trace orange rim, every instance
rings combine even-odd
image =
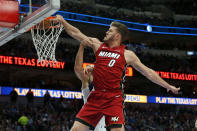
[[[47,20],[52,20],[56,18],[55,16],[51,16],[46,18],[45,17],[44,21]]]
[[[31,29],[50,29],[50,28],[59,28],[60,27],[60,25],[54,25],[54,26],[52,26],[49,24],[50,20],[54,20],[56,17],[55,16],[51,16],[44,19],[43,21],[40,22],[41,22],[33,26],[33,27],[30,28],[29,30],[27,30],[27,32],[30,31]],[[40,26],[41,28],[37,27],[36,25],[37,25],[41,23],[42,26]],[[48,23],[46,24],[46,23]],[[45,26],[43,27],[43,26]],[[48,24],[48,25],[47,24]]]

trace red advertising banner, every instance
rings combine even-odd
[[[64,69],[65,65],[65,62],[51,61],[46,60],[44,61],[39,62],[39,60],[38,59],[30,58],[17,57],[13,56],[0,56],[0,63],[5,64],[15,65],[28,66],[34,67],[49,68],[60,69]]]
[[[197,81],[197,75],[193,74],[178,73],[176,73],[168,72],[156,71],[158,75],[162,78],[169,79],[175,79],[182,80],[193,81]]]

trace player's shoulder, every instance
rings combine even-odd
[[[125,56],[126,55],[135,55],[135,53],[133,51],[126,49],[124,51]]]
[[[127,64],[131,64],[133,61],[134,60],[138,57],[136,55],[133,51],[125,49],[124,53],[125,59],[127,63]]]

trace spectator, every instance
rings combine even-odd
[[[27,123],[28,125],[29,120],[27,116],[23,113],[22,115],[18,120],[18,124],[17,131],[24,131],[26,127]]]
[[[26,95],[28,105],[33,104],[34,100],[33,90],[32,92],[30,88]]]
[[[44,96],[44,104],[45,106],[49,104],[51,96],[50,95],[48,91],[49,90],[47,90]]]
[[[10,94],[10,101],[14,106],[16,104],[18,96],[18,94],[15,89],[14,87],[13,89],[10,93],[9,96]]]
[[[60,100],[60,102],[63,102],[65,99],[61,93]]]

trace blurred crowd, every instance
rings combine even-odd
[[[59,131],[69,131],[74,121],[76,113],[78,112],[83,104],[83,100],[72,99],[74,100],[66,99],[61,99],[50,98],[46,104],[46,102],[36,104],[36,100],[35,102],[30,104],[19,103],[11,103],[7,102],[7,103],[0,102],[0,131]],[[125,107],[126,117],[125,116],[126,122],[125,127],[127,131],[196,131],[194,122],[197,118],[197,111],[195,107],[190,106],[182,106],[168,105],[146,104],[138,104],[126,103]]]
[[[192,17],[191,19],[176,19],[174,15],[177,14],[183,14],[192,15],[196,14],[197,10],[196,9],[196,2],[194,1],[187,2],[189,1],[181,0],[180,2],[176,1],[171,3],[166,4],[162,10],[163,6],[159,5],[155,7],[153,7],[151,2],[146,2],[148,3],[144,4],[143,1],[136,0],[131,2],[130,0],[123,1],[119,0],[106,1],[96,0],[96,4],[97,3],[110,6],[108,7],[110,8],[99,8],[93,4],[89,4],[81,2],[80,3],[71,1],[64,3],[64,0],[61,9],[61,10],[71,12],[86,14],[103,17],[116,19],[121,20],[129,21],[131,22],[146,23],[154,25],[172,26],[189,27],[196,27],[197,18]],[[144,11],[154,12],[155,9],[156,13],[160,13],[160,15],[151,15],[151,13],[148,14]],[[130,13],[121,10],[121,8],[125,8],[130,10]],[[170,8],[168,9],[166,11],[166,8]]]
[[[180,106],[166,105],[158,105],[158,106],[146,104],[142,105],[138,104],[140,105],[127,104],[126,109],[126,118],[127,122],[126,126],[125,126],[128,131],[195,131],[195,128],[193,128],[193,125],[197,116],[197,111],[194,107],[190,109],[187,109],[187,107],[181,108],[178,107]]]
[[[77,105],[75,105],[79,102],[74,102],[77,100],[71,100],[52,99],[49,103],[41,105],[36,105],[32,103],[30,104],[25,105],[19,104],[21,105],[14,104],[16,105],[10,104],[0,104],[1,105],[0,110],[0,131],[69,131],[69,128],[70,129],[77,111],[78,111]]]
[[[195,58],[180,58],[172,56],[164,55],[156,55],[146,54],[140,53],[142,54],[137,54],[138,56],[144,64],[153,69],[156,70],[164,71],[169,72],[186,73],[196,74],[197,70],[197,63],[195,62],[197,59],[197,58],[193,57]]]
[[[132,0],[132,2],[129,0],[123,0],[125,1],[117,0],[106,1],[100,0],[95,0],[95,3],[112,6],[119,8],[123,8],[130,9],[136,11],[150,11],[157,12],[162,11],[160,7],[160,10],[155,10],[155,7],[153,6],[159,6],[163,5],[166,9],[173,11],[176,14],[193,15],[195,15],[197,12],[196,5],[197,7],[197,2],[194,0],[181,0],[163,1],[159,1],[157,2],[153,0],[151,1],[152,0],[145,1],[147,0]]]

